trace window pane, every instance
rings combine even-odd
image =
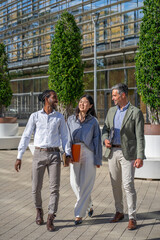
[[[123,55],[119,55],[121,56],[115,56],[110,58],[106,58],[107,63],[107,67],[109,68],[113,68],[122,67],[124,66],[123,61],[124,57],[123,59]]]
[[[97,9],[95,8],[103,7],[106,3],[106,1],[104,0],[98,0],[100,1],[96,1],[92,2],[92,9]]]
[[[125,65],[128,66],[134,66],[135,65],[135,61],[134,60],[135,54],[126,54],[125,57]]]
[[[131,69],[126,69],[127,71],[127,75],[128,87],[136,87],[135,74],[135,69],[133,68]]]
[[[84,73],[84,77],[83,80],[84,78],[84,83],[85,89],[93,89],[94,87],[94,74],[92,73],[86,73],[85,75]]]
[[[124,83],[124,70],[112,70],[114,71],[109,71],[109,88],[110,88],[119,83]]]
[[[98,89],[102,89],[107,88],[107,72],[105,71],[101,72],[97,72],[97,87]]]
[[[24,81],[23,82],[23,92],[25,93],[29,92],[33,92],[33,80],[26,80]]]
[[[122,11],[126,11],[137,7],[137,0],[131,0],[133,1],[126,2],[121,4],[122,10]]]

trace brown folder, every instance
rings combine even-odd
[[[75,162],[79,162],[80,158],[80,154],[81,146],[82,145],[74,144],[72,146],[72,153],[73,161]]]

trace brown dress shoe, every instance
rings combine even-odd
[[[43,218],[43,209],[37,208],[36,224],[38,225],[42,225],[44,223]]]
[[[136,220],[134,219],[130,219],[128,225],[128,230],[132,230],[136,229],[137,225]]]
[[[54,231],[54,226],[53,221],[55,217],[55,215],[53,214],[48,214],[47,223],[47,230],[51,232]]]
[[[116,212],[115,216],[114,217],[110,222],[110,223],[114,223],[119,221],[123,219],[124,218],[124,214],[119,212]]]

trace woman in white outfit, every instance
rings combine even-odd
[[[94,106],[94,102],[91,96],[87,95],[83,95],[80,100],[78,106],[76,110],[76,114],[69,117],[67,122],[68,130],[68,142],[66,146],[66,153],[70,163],[70,180],[71,186],[77,198],[77,201],[75,205],[75,225],[82,223],[82,218],[85,217],[87,210],[90,217],[91,217],[93,213],[91,198],[91,193],[94,185],[96,174],[96,167],[99,168],[102,163],[102,155],[101,134],[98,122],[96,116]],[[73,162],[72,155],[72,144],[78,144],[81,146],[80,153],[80,158],[79,162]]]

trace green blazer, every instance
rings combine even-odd
[[[143,159],[145,159],[144,150],[145,146],[144,135],[144,119],[141,110],[134,106],[130,104],[123,120],[120,132],[121,142],[121,146],[124,157],[128,160],[134,160],[138,158]],[[109,109],[102,132],[102,136],[103,144],[105,139],[109,139],[110,130],[113,126],[113,122],[115,114],[117,110],[117,106],[114,106]],[[105,152],[104,156],[107,157],[109,156],[111,149],[107,148],[105,148]]]

